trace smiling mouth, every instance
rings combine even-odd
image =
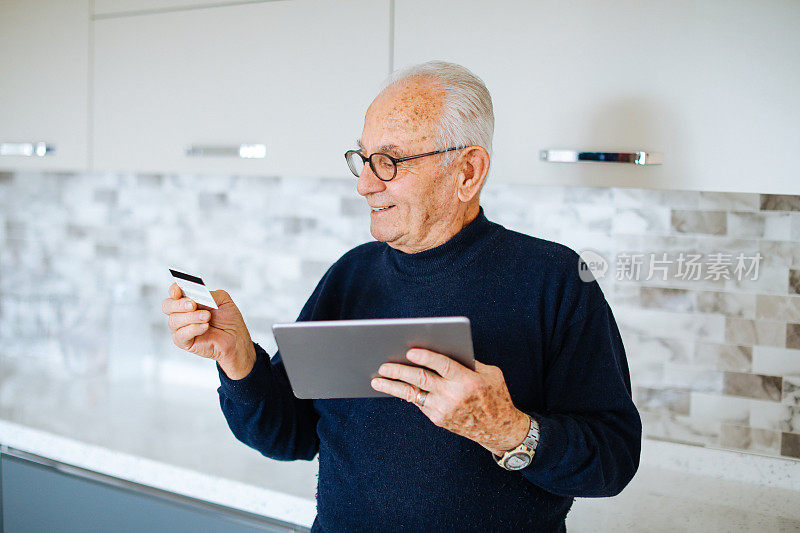
[[[394,207],[394,205],[390,206],[388,206],[380,208],[372,208],[372,211],[373,213],[385,211],[392,207]]]

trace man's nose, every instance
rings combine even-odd
[[[357,180],[357,191],[359,195],[366,196],[372,193],[383,191],[386,187],[385,182],[384,182],[376,177],[369,164],[365,164],[363,169]]]

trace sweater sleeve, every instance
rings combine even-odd
[[[541,412],[526,412],[540,424],[540,439],[531,464],[520,472],[531,482],[556,495],[571,497],[607,497],[619,494],[633,477],[639,466],[642,429],[640,416],[632,400],[629,372],[624,349],[618,328],[608,304],[603,300],[602,304],[581,319],[569,325],[561,336],[547,367],[545,377],[545,409]]]
[[[319,440],[316,428],[319,417],[311,399],[297,399],[294,394],[279,352],[271,360],[266,351],[254,342],[257,359],[251,372],[240,380],[231,380],[217,364],[220,381],[219,394],[221,409],[234,436],[243,443],[255,449],[265,456],[277,460],[288,461],[300,459],[312,461],[319,449]],[[327,304],[323,295],[330,294],[335,298],[336,291],[330,291],[332,266],[320,281],[299,315],[297,321],[319,320],[327,318]]]
[[[232,432],[237,439],[268,457],[273,459],[287,461],[299,459],[312,460],[318,451],[319,443],[316,431],[318,415],[313,406],[312,400],[298,399],[294,396],[279,354],[270,362],[269,356],[262,347],[254,343],[257,359],[253,369],[247,376],[239,380],[231,380],[217,364],[221,384],[218,390],[222,411]]]

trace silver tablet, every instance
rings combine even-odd
[[[469,318],[461,316],[447,317],[313,321],[273,324],[273,332],[296,398],[312,399],[384,397],[391,395],[374,390],[370,384],[371,379],[378,376],[378,369],[384,362],[396,362],[417,366],[406,359],[405,352],[412,347],[424,348],[447,355],[474,371],[474,356]]]

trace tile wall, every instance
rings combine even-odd
[[[61,363],[71,372],[106,372],[113,379],[163,371],[174,365],[206,365],[173,345],[160,306],[171,280],[166,266],[182,267],[201,274],[212,288],[226,288],[242,311],[254,338],[274,354],[271,323],[293,320],[323,272],[346,250],[370,239],[368,211],[351,178],[332,178],[303,181],[270,177],[104,174],[17,173],[0,173],[0,356],[33,358]],[[800,459],[800,196],[510,185],[489,180],[481,198],[488,218],[512,229],[560,242],[601,259],[595,271],[615,313],[625,341],[636,402],[642,415],[647,438]]]

